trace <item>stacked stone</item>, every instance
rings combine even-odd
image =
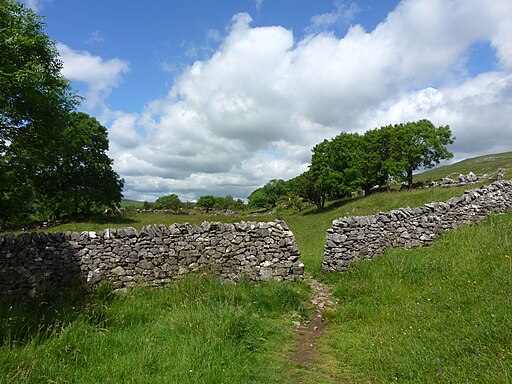
[[[148,285],[162,285],[192,272],[209,274],[234,282],[244,279],[255,281],[274,280],[278,281],[301,279],[305,268],[299,260],[300,255],[293,234],[282,220],[268,223],[244,222],[233,224],[211,223],[206,222],[201,225],[181,224],[146,226],[139,232],[132,228],[107,229],[101,232],[63,233],[52,234],[40,233],[0,236],[0,288],[3,293],[21,295],[33,295],[39,290],[58,286],[65,282],[86,282],[93,285],[105,280],[119,287],[128,287],[142,283]]]
[[[339,218],[333,221],[333,225],[327,232],[322,267],[325,272],[346,270],[355,259],[371,259],[390,247],[399,247],[408,248],[428,245],[444,231],[458,228],[464,225],[481,221],[493,213],[503,213],[512,209],[512,180],[509,181],[498,181],[490,185],[465,192],[463,196],[452,198],[445,202],[435,202],[416,208],[403,208],[371,216]]]

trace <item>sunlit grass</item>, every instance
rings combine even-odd
[[[480,225],[468,227],[455,232],[447,233],[431,247],[412,250],[391,250],[372,262],[362,261],[354,264],[347,273],[333,277],[336,281],[334,291],[341,303],[324,344],[324,353],[333,356],[338,363],[337,372],[343,379],[356,383],[376,382],[427,383],[451,382],[506,383],[512,381],[512,214],[492,217]]]
[[[32,312],[31,324],[36,328],[20,337],[4,332],[3,344],[0,350],[0,383],[78,382],[83,383],[261,383],[281,382],[286,356],[279,355],[283,345],[291,336],[291,316],[301,311],[302,303],[308,295],[304,283],[267,283],[256,286],[252,284],[224,285],[210,279],[191,276],[164,288],[135,288],[125,295],[118,295],[107,291],[78,311],[62,311],[55,327],[51,331],[40,334],[37,329],[37,320],[44,322],[45,311]],[[3,329],[20,327],[14,323],[28,320],[17,316],[23,312],[18,306],[1,313]],[[30,305],[46,305],[39,302]]]

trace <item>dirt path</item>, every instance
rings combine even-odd
[[[296,334],[294,342],[294,349],[290,360],[296,365],[299,370],[309,372],[318,369],[318,359],[320,355],[317,344],[319,339],[325,331],[327,326],[322,313],[326,310],[333,310],[337,304],[337,300],[333,298],[332,294],[328,286],[316,280],[310,276],[306,276],[305,281],[310,284],[312,291],[311,300],[304,305],[312,310],[309,321],[306,323],[295,322],[296,330]],[[336,378],[329,374],[327,374],[334,383]]]

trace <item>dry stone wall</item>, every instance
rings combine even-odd
[[[347,217],[334,220],[332,226],[327,232],[322,265],[322,270],[326,272],[346,270],[353,261],[359,259],[371,259],[391,247],[401,247],[408,248],[428,245],[444,231],[458,228],[464,225],[481,221],[493,213],[503,213],[512,209],[512,180],[507,181],[503,180],[481,188],[466,191],[463,196],[452,198],[445,202],[435,202],[415,208],[403,208],[371,216]]]
[[[180,224],[152,226],[145,227],[139,232],[132,228],[108,229],[101,232],[27,233],[16,236],[12,235],[0,236],[0,292],[9,295],[32,296],[43,290],[57,288],[79,283],[97,284],[102,281],[108,281],[119,287],[127,287],[142,283],[149,285],[161,285],[192,272],[209,274],[234,282],[244,279],[255,281],[301,279],[305,268],[299,260],[299,253],[293,234],[282,220],[268,223],[244,222],[235,224],[205,223],[200,225]]]

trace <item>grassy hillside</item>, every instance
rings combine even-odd
[[[122,199],[121,202],[121,206],[122,208],[137,209],[142,209],[144,204],[144,202],[135,200],[126,199]]]
[[[511,383],[512,377],[512,213],[492,217],[483,223],[444,234],[432,247],[410,250],[393,250],[371,262],[363,261],[355,264],[347,274],[333,276],[334,292],[341,302],[339,308],[332,316],[331,328],[321,344],[326,357],[323,369],[339,382],[362,383]]]
[[[439,180],[445,177],[449,177],[457,181],[459,174],[467,174],[471,171],[477,175],[490,174],[497,174],[499,168],[504,168],[509,179],[512,175],[512,152],[488,155],[468,159],[449,165],[443,166],[414,175],[414,182],[423,182],[429,180]]]

